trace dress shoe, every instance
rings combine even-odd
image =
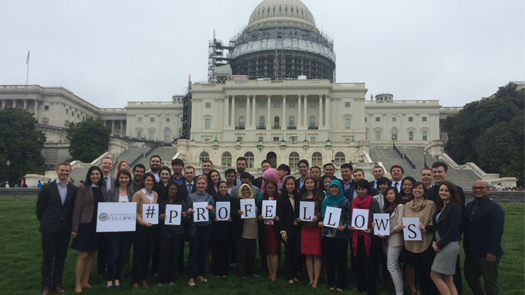
[[[49,288],[45,288],[43,291],[42,295],[50,295],[51,293],[51,289]]]
[[[55,292],[60,294],[66,292],[59,286],[55,286],[51,289],[53,289],[54,292],[55,290]]]
[[[141,281],[141,283],[142,287],[146,288],[150,288],[149,287],[147,283],[146,280],[145,280]]]
[[[134,283],[132,286],[133,289],[138,289],[139,288],[139,284],[138,283]]]

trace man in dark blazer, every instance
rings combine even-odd
[[[380,166],[374,166],[372,174],[373,174],[374,178],[374,180],[370,182],[371,189],[372,188],[378,189],[377,184],[377,180],[384,176],[385,172],[383,168]]]
[[[52,289],[58,293],[62,293],[65,291],[61,288],[62,282],[62,275],[71,233],[72,215],[77,189],[77,187],[67,182],[71,171],[70,163],[64,162],[58,164],[56,171],[58,178],[54,181],[43,185],[38,195],[36,211],[37,217],[40,222],[40,226],[39,230],[42,236],[42,242],[43,258],[41,270],[41,285],[43,289],[43,295],[49,295]]]
[[[344,192],[345,197],[350,201],[354,201],[353,200],[357,195],[356,188],[355,184],[361,179],[365,179],[365,175],[363,170],[359,168],[358,168],[353,171],[353,185],[348,189]],[[378,193],[379,195],[379,190],[375,188],[371,187],[370,188],[369,193],[372,197],[377,195]]]
[[[266,160],[263,160],[261,163],[261,167],[263,174],[267,169],[271,168],[271,164],[270,161]],[[252,181],[252,185],[253,185],[261,189],[263,180],[261,175],[261,177],[256,178]]]

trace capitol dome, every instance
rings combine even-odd
[[[250,79],[264,78],[277,79],[292,79],[301,76],[305,76],[309,79],[328,79],[335,83],[335,63],[336,59],[333,47],[333,41],[317,29],[313,15],[306,5],[299,0],[263,0],[251,13],[248,24],[240,35],[230,40],[230,52],[228,57],[233,75],[246,75]]]

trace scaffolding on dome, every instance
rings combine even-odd
[[[208,83],[214,83],[218,82],[216,75],[216,68],[229,64],[230,59],[227,54],[231,48],[230,46],[225,46],[221,40],[216,39],[215,34],[215,29],[213,32],[213,40],[209,40],[209,47],[208,54],[209,52],[208,65]],[[224,83],[225,77],[221,76],[219,78],[219,83]]]

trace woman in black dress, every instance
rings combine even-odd
[[[99,202],[104,202],[106,195],[106,190],[100,188],[103,184],[102,172],[100,168],[96,166],[91,166],[88,171],[83,185],[78,189],[73,212],[72,225],[72,235],[74,239],[72,243],[71,247],[79,251],[79,255],[76,266],[76,275],[75,292],[82,292],[82,288],[90,288],[89,279],[96,252],[98,249],[98,237],[96,231],[97,211]]]

